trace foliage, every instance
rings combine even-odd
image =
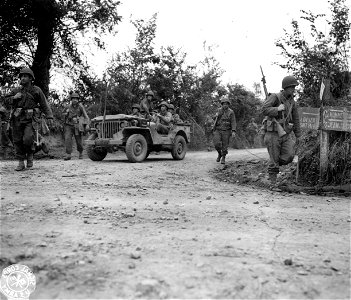
[[[331,9],[331,20],[325,20],[325,24],[330,28],[328,33],[317,29],[317,23],[326,17],[325,15],[313,14],[312,12],[302,11],[301,19],[309,25],[311,43],[307,41],[308,36],[302,33],[301,24],[296,21],[292,21],[292,33],[285,32],[285,36],[276,42],[276,46],[280,48],[286,62],[280,66],[293,73],[301,84],[301,88],[299,92],[298,103],[302,106],[319,107],[323,105],[336,106],[346,106],[351,105],[351,78],[348,64],[350,45],[350,32],[349,9],[346,5],[344,0],[333,0],[329,2]],[[326,183],[343,183],[350,179],[351,166],[350,139],[349,134],[340,132],[330,132],[329,166],[325,178],[321,178]],[[320,148],[318,132],[311,132],[306,134],[301,138],[298,153],[300,161],[300,173],[304,182],[315,186],[319,181],[319,160]],[[322,80],[328,87],[330,82],[330,92],[323,96],[323,104],[320,100],[320,89]]]
[[[324,104],[329,105],[351,105],[350,90],[351,77],[350,76],[348,62],[350,34],[350,23],[348,17],[349,9],[346,5],[344,0],[334,0],[329,2],[331,6],[331,21],[325,20],[330,27],[329,33],[325,33],[317,28],[317,23],[326,15],[316,14],[302,10],[302,14],[301,19],[309,24],[310,32],[309,38],[313,41],[308,43],[306,36],[301,29],[301,25],[295,20],[292,21],[292,33],[285,30],[285,35],[276,42],[276,46],[280,48],[282,56],[286,59],[285,63],[279,65],[284,68],[293,73],[301,84],[302,89],[300,90],[299,101],[300,105],[318,107],[320,106],[319,95],[321,83],[323,79],[329,79],[331,96]]]
[[[92,0],[80,0],[76,1],[70,0],[2,0],[0,4],[0,42],[2,46],[0,50],[0,66],[10,74],[14,75],[18,70],[19,65],[31,66],[36,76],[36,84],[40,86],[48,96],[49,72],[52,67],[57,67],[80,75],[85,76],[89,74],[87,65],[78,49],[77,37],[83,35],[91,35],[90,39],[97,47],[104,48],[102,38],[105,33],[114,32],[115,26],[121,19],[117,12],[119,1],[113,0],[96,1]]]

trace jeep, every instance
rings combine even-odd
[[[130,162],[141,162],[145,160],[152,151],[166,151],[171,152],[172,157],[176,160],[182,160],[185,156],[187,149],[187,145],[190,141],[190,124],[186,122],[174,124],[167,135],[161,134],[156,131],[156,124],[146,119],[130,115],[122,114],[113,115],[99,116],[91,120],[90,137],[84,142],[87,146],[87,153],[89,158],[94,161],[101,161],[106,157],[107,153],[112,153],[121,150],[125,152],[127,157]]]

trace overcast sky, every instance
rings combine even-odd
[[[274,45],[274,41],[283,36],[283,28],[290,30],[292,18],[298,20],[301,15],[300,9],[310,10],[314,13],[330,13],[329,5],[327,0],[296,0],[292,1],[274,0],[246,0],[242,1],[230,0],[171,0],[122,0],[118,11],[123,16],[123,21],[118,27],[118,34],[112,39],[108,41],[108,49],[110,53],[105,55],[100,54],[93,59],[98,74],[104,70],[112,52],[125,50],[127,46],[133,46],[136,32],[129,20],[142,18],[148,21],[154,13],[158,13],[155,46],[157,50],[162,46],[167,46],[171,45],[181,49],[188,54],[188,64],[196,63],[204,58],[203,44],[204,40],[209,45],[214,45],[214,53],[225,73],[222,79],[222,83],[239,83],[252,90],[253,82],[260,82],[261,76],[259,65],[262,65],[266,76],[269,91],[276,92],[280,90],[282,78],[287,75],[285,71],[274,65],[274,62],[279,60],[279,49]],[[328,31],[327,26],[323,25],[318,29]],[[347,0],[350,5],[351,0]]]

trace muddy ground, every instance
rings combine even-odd
[[[183,161],[173,161],[169,153],[151,154],[148,160],[139,164],[129,163],[123,153],[110,155],[102,162],[93,162],[86,158],[79,160],[75,157],[67,162],[57,159],[36,160],[33,169],[14,173],[15,161],[1,161],[1,269],[13,263],[28,265],[36,274],[37,286],[30,299],[75,298],[245,298],[307,298],[350,299],[350,197],[341,195],[319,196],[271,191],[263,187],[244,185],[219,177],[221,173],[229,175],[215,160],[215,152],[189,152]],[[228,156],[228,163],[239,160],[266,159],[266,149],[251,149],[252,154],[244,150],[231,150]]]

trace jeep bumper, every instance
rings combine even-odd
[[[101,139],[103,138],[97,138],[99,139],[91,140],[86,140],[85,143],[87,145],[92,145],[102,147],[106,147],[116,145],[122,145],[123,143],[123,141],[121,140],[105,139],[107,138]]]

